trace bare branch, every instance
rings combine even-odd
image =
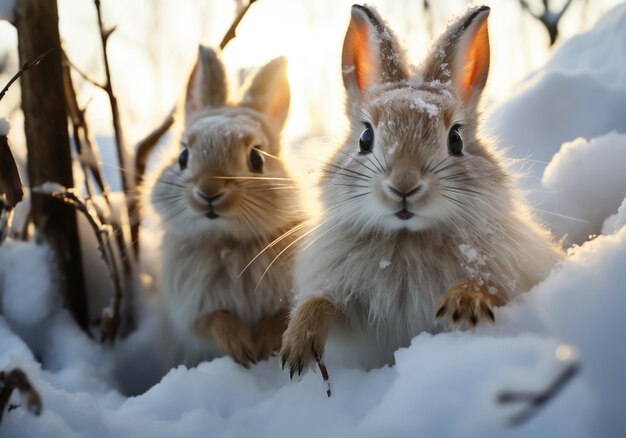
[[[80,108],[77,98],[77,94],[72,79],[70,68],[72,65],[66,54],[63,51],[63,76],[66,102],[71,123],[73,130],[73,138],[76,150],[79,156],[79,161],[85,175],[85,183],[88,195],[92,197],[92,193],[91,186],[87,172],[88,169],[95,181],[101,194],[110,208],[109,194],[110,189],[103,177],[99,164],[98,153],[92,141],[88,125],[85,116],[85,110]],[[85,154],[92,158],[85,161]]]
[[[0,99],[1,101],[10,87],[22,74],[31,68],[36,66],[40,64],[43,59],[51,52],[54,50],[51,48],[44,53],[39,55],[32,59],[24,63],[15,75],[14,75],[0,92]]]
[[[17,368],[9,372],[0,371],[0,424],[12,392],[16,389],[20,392],[25,399],[28,411],[37,416],[42,412],[42,406],[41,397],[31,384],[26,374],[21,369]]]
[[[522,8],[534,18],[539,20],[540,18],[541,17],[536,14],[535,14],[529,6],[526,0],[519,0],[519,2]]]
[[[112,87],[111,74],[109,60],[107,52],[107,44],[109,38],[115,29],[115,27],[105,28],[103,23],[101,9],[101,4],[100,0],[94,0],[100,32],[103,55],[103,59],[106,79],[104,88],[109,98],[111,110],[115,141],[123,189],[125,195],[131,230],[131,241],[135,257],[138,257],[139,231],[139,215],[135,193],[134,180],[130,174],[128,165],[129,161],[125,144],[124,139],[118,103]],[[127,258],[127,253],[125,249],[122,253],[122,259]],[[131,266],[125,260],[125,266]]]
[[[247,12],[250,7],[257,1],[255,0],[250,0],[249,3],[240,10],[220,43],[220,49],[223,50],[227,45],[230,41],[236,37],[236,30],[239,24]]]
[[[64,59],[74,71],[76,71],[84,80],[101,89],[106,91],[105,84],[102,83],[96,80],[86,73],[72,62],[67,56],[68,55],[64,54]]]
[[[518,426],[527,421],[539,412],[543,407],[560,393],[569,381],[579,373],[581,368],[580,364],[576,362],[572,362],[567,366],[547,388],[542,391],[538,392],[504,391],[499,394],[498,399],[498,403],[503,404],[522,403],[527,404],[526,408],[512,417],[509,421],[509,426]]]
[[[175,121],[174,113],[176,109],[172,109],[168,116],[158,127],[141,141],[138,144],[136,148],[135,163],[135,183],[138,187],[142,182],[149,155],[160,140],[163,135],[168,131]]]
[[[559,21],[569,8],[572,3],[572,0],[568,0],[562,8],[558,15],[557,23]]]

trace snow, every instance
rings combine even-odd
[[[35,436],[45,430],[48,437],[87,433],[92,436],[199,436],[210,430],[217,435],[302,436],[365,436],[389,435],[398,436],[497,436],[507,433],[520,436],[592,436],[620,436],[626,425],[617,411],[626,401],[625,381],[619,377],[626,362],[626,352],[620,339],[626,324],[620,315],[626,301],[620,285],[626,280],[626,227],[617,233],[587,242],[520,303],[496,311],[499,325],[481,327],[474,332],[455,332],[433,336],[425,333],[416,337],[409,348],[396,352],[396,365],[370,371],[336,367],[330,369],[333,394],[328,400],[319,373],[307,373],[300,382],[291,383],[274,358],[247,371],[224,357],[191,369],[179,367],[170,371],[160,382],[141,395],[125,398],[115,387],[111,372],[113,359],[108,348],[97,345],[77,330],[65,312],[58,309],[43,347],[45,371],[6,321],[9,317],[0,317],[0,365],[4,370],[18,366],[26,371],[43,397],[44,411],[36,420],[19,407],[7,414],[0,430],[8,436]],[[583,372],[544,411],[519,429],[508,429],[507,420],[524,406],[502,407],[495,402],[500,390],[538,390],[547,386],[565,366],[563,342],[575,346],[583,365]],[[127,351],[129,339],[114,348]],[[589,323],[579,324],[582,316]]]
[[[626,225],[626,199],[625,197],[622,203],[619,208],[617,213],[610,216],[605,220],[603,226],[602,230],[602,234],[610,234],[615,232],[622,227]]]
[[[381,270],[385,270],[386,269],[392,265],[392,263],[391,261],[386,259],[382,259],[379,263],[379,267]]]
[[[431,118],[437,116],[439,113],[439,108],[435,105],[431,103],[426,102],[420,98],[415,98],[410,104],[410,109],[414,109],[418,111],[426,111]]]
[[[62,185],[56,182],[47,181],[42,184],[38,186],[33,187],[31,191],[38,193],[50,194],[58,192],[65,192],[66,188]]]
[[[565,41],[555,52],[546,65],[528,77],[519,87],[515,95],[488,111],[487,118],[488,132],[498,138],[510,157],[516,159],[512,167],[524,173],[523,183],[530,191],[530,199],[557,238],[565,238],[566,245],[583,242],[590,235],[600,233],[607,212],[615,212],[626,193],[624,172],[620,165],[626,157],[626,120],[623,116],[626,106],[626,72],[622,66],[626,49],[626,4],[622,4],[606,14],[592,30]],[[589,209],[592,198],[594,207]]]
[[[534,199],[540,202],[540,209],[552,212],[558,212],[559,216],[552,214],[549,220],[552,227],[559,230],[560,234],[565,235],[567,243],[581,243],[591,235],[600,234],[605,219],[616,210],[626,195],[626,173],[623,168],[626,161],[626,134],[611,133],[589,140],[579,138],[563,144],[544,171],[542,182],[543,191],[535,195]],[[589,208],[591,199],[593,208]]]
[[[30,326],[41,322],[47,317],[54,303],[58,300],[55,287],[57,282],[54,276],[54,271],[49,267],[54,257],[47,246],[30,244],[22,242],[7,241],[0,252],[0,293],[2,313],[9,316],[23,325]]]
[[[395,365],[367,371],[334,365],[329,370],[333,396],[328,398],[319,372],[307,372],[298,382],[291,382],[274,357],[245,370],[225,357],[189,369],[182,366],[163,373],[158,366],[156,310],[151,289],[157,242],[155,231],[145,224],[142,234],[156,239],[145,239],[144,293],[137,298],[139,329],[113,346],[102,346],[79,330],[61,305],[50,251],[43,245],[7,240],[0,248],[0,369],[22,368],[43,398],[43,411],[38,418],[27,412],[17,393],[10,402],[20,406],[4,414],[0,435],[9,437],[68,436],[188,437],[205,436],[445,436],[484,437],[519,436],[624,437],[626,430],[623,408],[626,404],[626,347],[624,343],[626,298],[626,181],[621,166],[626,160],[626,123],[623,117],[626,92],[626,71],[623,67],[626,39],[626,4],[609,13],[592,31],[562,44],[548,63],[524,83],[516,95],[492,110],[487,120],[492,131],[503,139],[509,155],[522,160],[512,163],[527,169],[528,177],[523,180],[534,202],[557,236],[567,236],[568,257],[540,284],[512,304],[496,310],[497,325],[481,325],[472,331],[417,335],[409,347],[395,352]],[[496,398],[504,390],[542,391],[573,361],[581,363],[581,372],[531,420],[515,428],[509,425],[510,418],[525,408],[526,404],[499,405]],[[90,267],[88,285],[90,292],[107,282],[93,240],[83,239],[86,264]],[[478,270],[485,257],[468,244],[460,245],[469,266]],[[381,258],[379,268],[385,271],[393,261]],[[45,191],[59,190],[55,185],[41,187]],[[81,236],[90,235],[89,227],[82,227]]]

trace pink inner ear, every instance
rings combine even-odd
[[[467,103],[472,96],[474,87],[484,87],[488,74],[490,59],[490,53],[488,31],[487,20],[485,19],[479,26],[468,45],[465,52],[463,60],[464,64],[460,72],[457,82],[462,100]]]
[[[369,26],[364,22],[359,22],[353,19],[349,26],[344,45],[343,63],[344,67],[354,67],[354,74],[356,81],[356,85],[361,92],[367,89],[374,83],[376,74],[377,66],[374,51],[370,44],[369,37]]]

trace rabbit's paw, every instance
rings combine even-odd
[[[228,311],[220,310],[213,313],[206,317],[199,320],[197,325],[200,331],[212,335],[222,354],[229,356],[236,362],[247,368],[251,364],[256,363],[256,348],[249,330],[245,327],[237,317]]]
[[[327,328],[327,318],[335,312],[335,306],[327,299],[323,297],[314,297],[306,301],[297,307],[284,335],[280,355],[283,370],[286,365],[289,370],[291,380],[295,374],[300,375],[305,367],[309,365],[314,361],[320,362],[323,354]]]
[[[268,357],[279,350],[281,346],[283,333],[287,327],[288,317],[288,312],[281,312],[273,317],[262,320],[255,334],[254,339],[257,351],[256,359],[258,361],[267,359]]]
[[[436,313],[436,318],[440,318],[447,315],[451,322],[456,325],[468,324],[473,327],[477,325],[480,320],[486,319],[495,323],[494,308],[502,306],[507,303],[499,287],[485,280],[472,278],[463,278],[453,283],[451,287],[441,296],[440,305]]]

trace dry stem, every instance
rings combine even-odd
[[[542,391],[538,392],[506,391],[501,392],[498,397],[499,404],[524,403],[528,406],[519,413],[513,416],[509,421],[509,426],[518,426],[525,422],[538,413],[546,404],[557,396],[571,379],[579,373],[581,368],[579,363],[573,362],[567,366],[547,388]]]
[[[17,389],[26,400],[27,407],[30,412],[35,415],[40,415],[42,408],[41,398],[30,382],[26,374],[21,369],[17,368],[9,372],[0,371],[0,424],[13,390]]]
[[[108,270],[114,287],[114,293],[112,305],[112,310],[105,312],[101,328],[101,342],[113,341],[118,331],[120,322],[121,304],[123,297],[122,283],[119,270],[116,262],[108,228],[100,221],[97,215],[88,207],[87,202],[75,193],[73,189],[62,188],[48,192],[42,189],[32,190],[38,192],[47,194],[72,206],[78,211],[84,215],[92,229],[98,241],[98,248]]]

